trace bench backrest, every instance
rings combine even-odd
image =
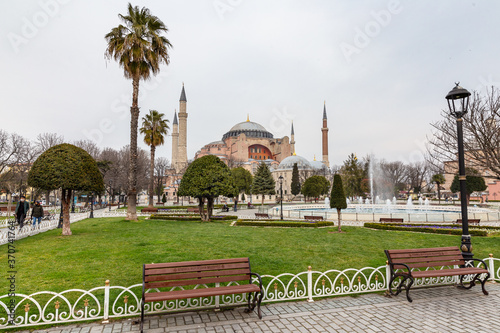
[[[443,247],[441,248],[430,248],[412,249],[390,250],[385,250],[385,252],[390,264],[394,264],[393,269],[405,269],[404,265],[398,265],[398,263],[403,263],[409,266],[411,269],[416,268],[439,267],[443,266],[464,265],[465,262],[461,252],[458,247]]]
[[[152,288],[157,288],[181,286],[186,286],[202,284],[208,284],[247,280],[251,284],[250,267],[249,258],[234,258],[232,259],[223,259],[198,261],[178,262],[154,264],[145,264],[143,267],[143,281],[145,289]]]
[[[404,222],[404,219],[402,218],[381,218],[380,217],[379,222],[391,222],[400,223]]]

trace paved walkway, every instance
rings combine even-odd
[[[318,300],[314,302],[292,302],[263,305],[263,319],[259,320],[256,314],[243,313],[244,308],[222,311],[205,311],[155,316],[146,316],[144,332],[151,333],[176,332],[180,333],[211,332],[215,333],[238,332],[391,332],[500,332],[500,284],[488,283],[487,288],[491,295],[484,296],[479,285],[468,291],[449,286],[412,290],[413,303],[407,302],[404,295],[389,298],[379,294],[368,294],[355,297],[341,297]],[[121,333],[138,331],[137,318],[114,321],[108,324],[93,323],[64,326],[34,331],[52,333]]]

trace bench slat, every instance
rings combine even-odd
[[[146,269],[161,268],[176,267],[187,266],[191,266],[208,265],[215,264],[234,263],[238,263],[243,262],[247,263],[249,262],[248,258],[233,258],[231,259],[217,259],[211,260],[195,261],[175,262],[169,263],[147,264],[145,266]]]
[[[463,260],[463,256],[460,254],[461,255],[445,256],[434,257],[414,258],[396,258],[391,261],[394,263],[416,263],[421,262],[421,263],[425,262],[430,263],[437,261],[452,260]]]
[[[210,265],[190,266],[174,267],[170,268],[156,269],[150,269],[145,270],[145,276],[165,274],[196,272],[209,271],[225,272],[224,271],[236,269],[249,268],[248,263],[236,263],[232,264],[224,264]]]
[[[421,263],[407,264],[410,268],[414,268],[433,267],[439,267],[448,266],[459,265],[463,265],[465,264],[464,260],[460,261],[456,260],[458,261],[439,261],[428,263]]]
[[[250,274],[246,275],[228,276],[209,278],[205,278],[188,280],[179,280],[169,281],[153,282],[145,283],[145,288],[158,288],[180,286],[184,286],[202,284],[207,284],[225,282],[237,281],[250,280]]]
[[[145,282],[164,281],[175,280],[190,279],[199,278],[214,277],[236,275],[241,275],[250,274],[250,270],[247,268],[245,269],[241,269],[221,271],[210,271],[187,273],[174,274],[158,275],[151,275],[145,276]]]
[[[461,254],[460,250],[456,249],[452,250],[447,250],[441,251],[427,252],[419,253],[415,252],[407,253],[399,253],[393,254],[389,253],[391,259],[406,258],[422,258],[431,257],[444,256],[457,255],[461,255]]]
[[[209,297],[219,295],[236,294],[240,294],[252,292],[256,292],[260,291],[259,286],[252,284],[244,284],[246,285],[232,286],[217,287],[211,288],[206,288],[187,290],[180,290],[164,292],[145,293],[145,302],[159,301],[181,299],[201,297]]]
[[[391,250],[387,250],[389,254],[408,253],[416,253],[433,252],[437,252],[453,250],[457,250],[459,248],[455,247],[442,247],[440,248],[432,248],[412,249],[401,249]]]
[[[438,277],[447,276],[462,275],[475,274],[488,273],[488,270],[481,268],[475,268],[470,268],[448,269],[439,270],[419,271],[413,271],[412,276],[416,278],[429,277]]]

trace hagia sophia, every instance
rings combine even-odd
[[[293,166],[296,162],[302,179],[316,173],[327,174],[329,169],[328,150],[328,132],[326,106],[325,102],[323,109],[321,133],[322,133],[322,161],[309,161],[305,158],[295,153],[295,136],[293,122],[291,128],[290,137],[286,136],[277,138],[262,125],[250,120],[248,114],[246,121],[233,125],[219,140],[208,143],[199,149],[193,159],[208,155],[216,155],[230,167],[241,166],[254,174],[261,162],[266,163],[270,169],[276,182],[277,189],[279,190],[278,177],[283,176],[283,197],[291,197],[290,190]],[[171,175],[177,175],[177,180],[167,183],[166,190],[167,197],[175,197],[178,182],[188,163],[187,152],[187,101],[185,89],[183,84],[180,98],[179,113],[175,112],[172,124],[172,144]],[[270,196],[265,200],[275,200],[274,196]],[[258,200],[258,195],[252,199]]]

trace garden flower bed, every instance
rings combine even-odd
[[[368,228],[386,230],[395,230],[415,232],[420,232],[441,234],[458,235],[462,235],[462,227],[459,225],[452,225],[420,224],[407,224],[403,223],[397,224],[366,223],[365,223],[364,227]],[[480,226],[475,226],[469,229],[469,233],[474,236],[486,236],[500,232],[500,228],[496,227]]]

